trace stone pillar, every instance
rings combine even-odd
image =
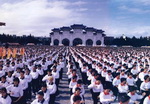
[[[93,46],[96,46],[96,37],[97,36],[93,35],[94,39],[93,37]]]
[[[102,35],[101,42],[101,46],[104,46],[104,37]]]
[[[70,43],[69,41],[69,46],[73,46],[73,42],[72,37],[69,39]]]
[[[84,35],[84,39],[81,41],[83,42],[82,45],[85,46],[86,46],[86,37],[85,39],[86,35]]]
[[[59,45],[62,45],[62,36],[60,34],[59,41]]]
[[[53,46],[54,44],[54,39],[52,35],[51,36],[51,41],[50,45]]]

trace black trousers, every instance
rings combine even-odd
[[[98,97],[100,93],[101,92],[93,92],[93,90],[91,91],[92,93],[93,104],[98,104],[98,100],[99,102]]]
[[[87,84],[87,74],[83,72],[81,73],[82,75],[83,83],[86,84]]]
[[[123,96],[127,96],[127,93],[119,93],[118,97],[118,101],[121,101],[121,99]]]
[[[49,104],[55,104],[56,94],[51,94],[50,97]]]
[[[34,95],[38,90],[38,79],[33,79],[32,82],[32,88]]]
[[[12,102],[12,104],[25,104],[23,103],[22,102],[22,97],[19,101],[15,102],[13,101],[15,101],[20,97],[15,97],[11,96]]]
[[[115,86],[114,86],[112,91],[113,91],[114,96],[118,96],[118,88]]]
[[[31,100],[32,95],[31,90],[31,82],[28,83],[27,94],[27,99]]]

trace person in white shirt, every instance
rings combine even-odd
[[[14,70],[13,76],[17,78],[21,75],[20,74],[21,68],[19,67],[18,66],[15,72]]]
[[[3,65],[0,65],[0,78],[5,75],[5,71],[3,69]]]
[[[139,72],[135,65],[134,65],[132,69],[131,68],[131,73],[132,73],[134,78],[136,78],[136,76],[137,76]]]
[[[49,89],[50,99],[49,103],[51,104],[54,104],[55,102],[56,94],[57,90],[57,86],[56,85],[53,81],[54,78],[51,76],[50,76],[48,81],[47,84],[46,82],[47,86],[48,91]]]
[[[138,95],[136,92],[136,88],[135,87],[131,87],[129,93],[127,94],[130,98],[129,104],[130,102],[130,104],[134,104],[141,103],[137,100],[144,98],[143,97],[142,95]]]
[[[40,89],[42,84],[42,79],[44,75],[44,72],[41,65],[39,65],[41,64],[37,65],[37,71],[39,75],[38,77],[38,81],[39,85],[38,83],[38,89]]]
[[[144,78],[147,74],[148,76],[147,69],[141,69],[141,72],[139,74],[139,79],[142,81],[144,81]]]
[[[12,76],[12,72],[10,71],[8,72],[7,73],[6,79],[8,83],[8,84],[12,84],[13,82],[13,78],[15,77]]]
[[[91,89],[92,97],[92,98],[94,102],[93,104],[97,104],[98,102],[98,98],[99,94],[103,91],[103,86],[100,81],[101,80],[96,80],[96,82],[89,85],[88,88]]]
[[[46,83],[43,83],[41,87],[41,88],[40,92],[41,90],[44,94],[44,97],[45,101],[49,102],[50,98],[50,93],[48,89],[47,90],[47,86]]]
[[[55,83],[58,88],[59,82],[60,78],[59,80],[60,77],[59,72],[56,68],[56,66],[53,66],[52,72],[52,76],[53,75],[55,79]]]
[[[150,104],[150,92],[149,90],[149,95],[146,97],[145,98],[143,104]]]
[[[39,93],[38,91],[37,98],[30,104],[48,104],[48,103],[44,98],[44,94],[41,90]]]
[[[37,71],[36,66],[34,66],[33,69],[32,68],[30,75],[31,73],[32,79],[32,88],[34,95],[38,90],[38,83],[39,85],[38,81],[38,77],[39,75]]]
[[[1,93],[0,98],[0,104],[12,104],[12,101],[10,97],[7,92],[6,88],[5,87],[0,89],[0,95]]]
[[[12,99],[12,104],[23,104],[26,102],[22,102],[23,92],[22,86],[19,85],[20,82],[18,78],[14,78],[13,83],[13,84],[5,88],[8,90],[8,91]]]
[[[129,87],[129,89],[135,86],[135,83],[136,81],[133,77],[132,73],[129,73],[127,79],[127,83]]]
[[[79,104],[83,103],[82,98],[79,96],[74,96],[73,99],[73,104]]]
[[[9,86],[9,85],[6,79],[6,76],[2,76],[1,79],[0,84],[0,88]]]
[[[114,102],[115,97],[114,96],[110,90],[109,86],[105,86],[104,89],[104,91],[100,93],[99,98],[101,103],[104,104],[110,104],[113,100]]]
[[[22,71],[21,70],[19,79],[20,81],[20,86],[22,87],[23,91],[23,96],[22,101],[25,102],[26,102],[28,94],[27,91],[28,86],[28,82],[24,75],[24,73],[26,72]]]
[[[113,84],[112,86],[113,78],[111,70],[108,70],[105,78],[106,82],[106,86],[109,86],[112,91],[113,88]]]
[[[117,88],[120,83],[121,83],[120,78],[120,73],[116,73],[116,76],[113,80],[113,84],[112,82],[113,86],[113,92],[115,96],[118,96],[118,88]]]
[[[121,96],[126,96],[128,92],[128,86],[126,82],[126,78],[121,78],[121,82],[118,86],[119,96],[118,95],[118,100],[121,100],[119,98],[123,97]]]
[[[28,99],[30,100],[32,95],[31,88],[32,77],[30,73],[30,71],[27,67],[25,70],[25,75],[24,75],[26,80],[27,80],[28,83],[27,94],[28,95],[27,98]]]
[[[119,104],[129,104],[130,98],[130,97],[126,95],[127,96],[122,96],[120,99]]]
[[[52,76],[54,79],[53,78],[53,83],[55,83],[55,79],[52,73],[52,70],[48,69],[47,71],[47,75],[44,76],[42,80],[42,81],[47,83],[50,77]]]
[[[142,93],[146,93],[147,96],[150,89],[150,79],[149,75],[146,75],[144,78],[144,80],[141,85],[140,88],[142,92]]]
[[[72,92],[73,87],[77,84],[77,76],[73,76],[69,84],[70,91],[70,95],[74,94]]]
[[[74,93],[76,88],[79,87],[81,90],[81,95],[84,96],[85,92],[85,91],[82,80],[78,80],[76,85],[73,87],[72,92]]]
[[[81,97],[80,104],[84,103],[83,96],[81,94],[81,89],[77,87],[76,89],[75,87],[75,92],[71,95],[70,100],[71,104],[74,104],[74,100],[73,100],[75,96],[80,96]]]
[[[86,76],[87,70],[88,72],[87,65],[85,63],[81,69],[81,72],[84,85],[85,84],[87,84],[87,74]]]

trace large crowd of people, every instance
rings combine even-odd
[[[123,48],[99,47],[66,47],[34,46],[26,46],[24,55],[18,55],[15,57],[7,56],[0,58],[0,104],[29,104],[27,103],[36,104],[55,104],[56,96],[60,94],[59,91],[59,86],[64,70],[67,70],[66,75],[68,78],[68,87],[70,90],[70,104],[85,104],[85,86],[87,86],[90,91],[93,100],[93,104],[110,104],[116,102],[120,104],[150,104],[150,49],[142,48]]]

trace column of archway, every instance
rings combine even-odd
[[[86,46],[86,36],[84,34],[84,39],[81,41],[83,41],[82,45],[85,46]]]
[[[94,34],[93,38],[94,36],[93,41],[93,46],[96,46],[96,36]]]
[[[60,34],[59,39],[59,45],[62,45],[62,36]]]
[[[101,42],[101,46],[104,46],[104,37],[102,35]]]
[[[52,35],[51,38],[51,44],[49,45],[53,46],[54,44],[54,40]]]

